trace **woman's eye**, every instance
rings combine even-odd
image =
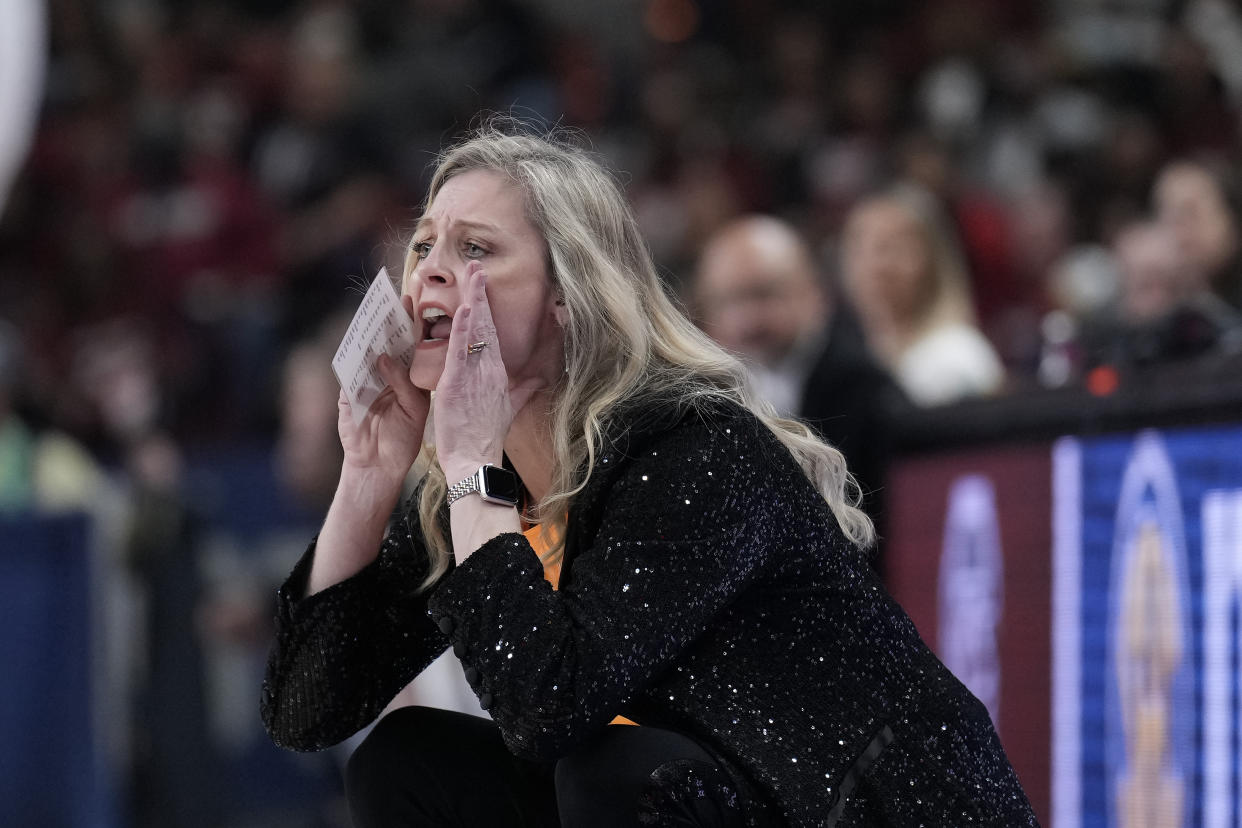
[[[471,242],[466,242],[464,246],[464,250],[467,257],[472,258],[479,258],[486,254],[486,250],[478,244]]]
[[[431,249],[431,242],[427,241],[414,243],[411,248],[417,258],[421,260],[427,258]]]

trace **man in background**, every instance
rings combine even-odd
[[[1214,291],[1204,272],[1190,256],[1175,230],[1160,220],[1138,220],[1120,229],[1111,247],[1117,263],[1118,289],[1116,302],[1085,321],[1081,340],[1085,371],[1104,364],[1127,371],[1170,362],[1242,350],[1242,316]]]
[[[771,216],[751,215],[730,222],[709,238],[701,252],[690,290],[699,325],[720,344],[742,357],[750,369],[756,390],[784,415],[803,419],[843,453],[865,496],[864,507],[877,523],[882,513],[880,493],[888,451],[890,418],[904,398],[888,374],[870,357],[855,325],[822,278],[808,246],[789,224]]]

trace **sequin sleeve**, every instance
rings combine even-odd
[[[696,417],[624,456],[601,457],[599,474],[611,482],[590,497],[602,505],[596,529],[573,554],[572,574],[555,593],[543,578],[538,560],[524,536],[506,533],[487,542],[444,580],[430,600],[430,613],[455,643],[469,679],[515,754],[545,761],[563,756],[625,709],[628,701],[661,675],[731,601],[758,576],[771,553],[765,503],[775,495],[774,458],[794,462],[780,444],[752,417],[715,424]],[[580,514],[571,509],[571,525]]]
[[[407,517],[394,524],[376,560],[352,577],[306,597],[307,582],[315,550],[313,542],[277,594],[276,633],[261,692],[261,714],[266,730],[277,745],[297,750],[319,750],[341,742],[374,720],[394,695],[446,648],[447,641],[426,614],[426,594],[416,591],[427,570],[427,557]]]

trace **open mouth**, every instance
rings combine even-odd
[[[432,342],[447,341],[451,332],[452,318],[446,311],[439,308],[429,307],[422,312],[423,328],[422,342]]]

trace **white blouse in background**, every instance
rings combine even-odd
[[[998,391],[1004,379],[1004,368],[992,345],[975,327],[962,324],[950,324],[932,330],[916,341],[901,356],[896,368],[896,379],[913,403],[925,407],[948,404],[967,398],[987,395]]]

